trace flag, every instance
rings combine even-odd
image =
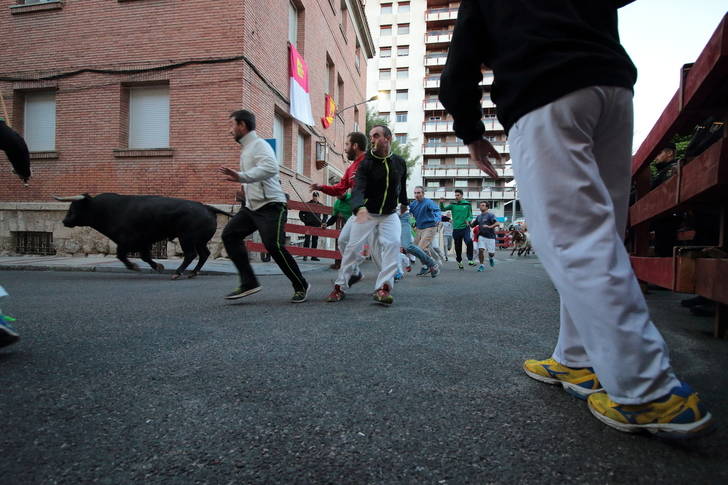
[[[334,121],[334,117],[336,110],[336,105],[334,101],[333,97],[327,94],[325,97],[325,116],[321,120],[324,128],[328,128]]]
[[[290,81],[290,112],[293,117],[308,125],[313,126],[314,122],[312,114],[308,83],[308,71],[305,61],[292,44],[289,44],[290,54],[289,59]]]

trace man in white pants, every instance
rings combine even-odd
[[[489,212],[489,205],[485,202],[480,202],[479,206],[481,213],[475,218],[471,224],[472,227],[478,227],[478,255],[480,264],[477,271],[482,273],[485,269],[485,254],[487,251],[489,258],[489,263],[492,268],[495,264],[494,260],[496,244],[496,238],[495,229],[499,224],[495,216]]]
[[[386,126],[376,125],[369,131],[371,149],[359,166],[356,175],[351,201],[352,210],[356,216],[349,235],[349,240],[342,256],[341,268],[335,282],[333,293],[343,291],[354,272],[359,259],[358,250],[373,233],[376,238],[373,251],[377,251],[380,270],[375,283],[374,301],[384,305],[389,305],[394,302],[391,294],[398,265],[398,257],[400,248],[401,226],[400,219],[396,213],[398,201],[400,205],[400,212],[406,211],[408,204],[406,189],[407,167],[403,159],[391,152],[392,133]]]
[[[506,2],[480,0],[462,2],[445,69],[441,78],[440,101],[453,116],[456,135],[466,143],[472,156],[489,175],[496,176],[488,159],[500,157],[483,135],[480,102],[481,63],[493,68],[495,81],[491,92],[500,119],[508,133],[519,194],[533,237],[533,245],[561,297],[561,323],[558,342],[551,359],[526,361],[523,368],[528,376],[543,382],[562,385],[569,392],[587,401],[593,415],[609,426],[626,432],[647,431],[666,437],[693,437],[710,429],[713,419],[690,386],[677,379],[670,365],[666,344],[651,319],[622,241],[626,224],[630,178],[632,131],[632,88],[637,75],[633,64],[619,42],[616,9],[630,1],[605,2],[517,0]]]

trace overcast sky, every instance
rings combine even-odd
[[[678,88],[680,67],[684,64],[695,61],[728,9],[728,0],[639,0],[620,9],[620,34],[622,43],[638,68],[638,79],[635,89],[635,126],[634,151],[636,151]]]

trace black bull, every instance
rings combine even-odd
[[[87,194],[70,197],[54,197],[58,200],[72,202],[62,223],[67,227],[88,226],[103,234],[117,244],[116,256],[129,270],[138,270],[138,266],[128,260],[127,253],[138,251],[142,260],[149,264],[154,270],[161,272],[165,267],[151,259],[151,247],[156,241],[178,238],[184,254],[182,264],[176,269],[173,279],[178,279],[196,256],[200,259],[189,277],[196,276],[210,255],[207,244],[214,234],[217,226],[216,214],[230,215],[220,210],[195,201],[157,196],[133,195],[121,195],[113,193],[103,193],[93,197]]]
[[[22,137],[8,126],[5,121],[0,119],[0,149],[4,151],[13,167],[15,173],[25,182],[31,177],[29,152],[26,144]]]

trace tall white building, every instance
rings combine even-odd
[[[457,17],[459,1],[437,0],[369,0],[365,7],[377,52],[368,66],[368,96],[378,94],[379,100],[369,106],[378,111],[380,116],[388,118],[394,133],[400,140],[411,143],[412,154],[419,157],[409,185],[410,193],[415,185],[424,185],[426,197],[454,199],[454,189],[463,189],[465,198],[473,203],[474,209],[479,201],[488,201],[496,216],[506,216],[509,221],[514,217],[520,217],[520,210],[514,210],[516,191],[510,159],[509,148],[503,128],[497,120],[489,92],[493,79],[492,73],[485,71],[482,85],[485,91],[482,102],[486,135],[507,161],[505,165],[498,168],[499,177],[495,179],[486,175],[469,160],[467,148],[454,135],[451,118],[438,100],[440,76],[445,64],[448,49]]]

